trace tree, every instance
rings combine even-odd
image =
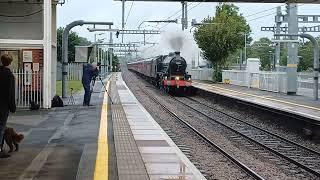
[[[68,38],[68,50],[69,48],[68,57],[68,62],[74,62],[75,56],[75,46],[82,46],[89,45],[92,43],[83,37],[81,37],[75,32],[70,31]],[[57,59],[60,63],[62,60],[62,36],[64,29],[65,28],[59,27],[57,30]]]
[[[248,34],[251,30],[245,19],[239,12],[239,8],[233,4],[221,3],[216,7],[215,17],[211,17],[205,18],[202,22],[208,24],[200,25],[199,27],[194,33],[194,37],[199,47],[203,52],[205,59],[211,62],[215,70],[214,77],[213,76],[214,81],[221,81],[221,69],[225,66],[227,61],[227,57],[238,49],[244,46],[244,33]]]
[[[270,46],[271,44],[271,40],[265,37],[263,38],[261,38],[257,41],[253,42],[253,43],[248,49],[248,57],[253,58],[259,58],[261,63],[261,70],[270,70],[271,68],[271,60],[273,60],[274,52],[274,48]]]
[[[112,69],[113,67],[113,71],[117,71],[119,68],[119,60],[117,56],[113,53],[113,58],[112,62],[113,66]]]
[[[300,56],[298,64],[298,71],[307,71],[313,69],[313,58],[314,60],[313,53],[313,44],[309,41],[305,42],[307,43],[300,43],[299,48],[299,50],[298,55]],[[318,42],[319,45],[320,43],[320,37],[319,35],[316,39]]]

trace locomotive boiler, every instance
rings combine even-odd
[[[185,58],[181,57],[180,52],[174,52],[167,55],[161,55],[153,58],[143,59],[135,62],[127,63],[128,69],[136,72],[142,75],[152,82],[153,84],[167,92],[178,93],[191,91],[192,85],[192,81],[191,76],[186,72],[187,64]]]

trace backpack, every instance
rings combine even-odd
[[[55,95],[52,100],[52,107],[63,107],[64,106],[63,103],[62,99],[57,95]]]
[[[30,106],[29,109],[32,110],[39,110],[40,106],[40,105],[36,103],[36,102],[31,100],[30,102]]]

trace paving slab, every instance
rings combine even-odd
[[[117,99],[122,106],[123,110],[122,119],[127,122],[126,128],[131,132],[130,140],[133,140],[136,146],[138,154],[134,154],[134,156],[140,156],[144,167],[148,176],[148,179],[158,179],[156,180],[165,179],[182,179],[189,180],[198,179],[200,180],[205,178],[200,172],[179,149],[159,125],[144,108],[135,97],[123,81],[120,73],[119,72],[113,91],[117,91],[119,98]],[[117,135],[115,133],[115,139],[117,139]],[[115,142],[115,143],[117,147],[117,142]]]
[[[204,81],[194,81],[193,86],[199,89],[217,94],[246,102],[255,104],[269,108],[289,113],[299,116],[303,117],[308,118],[314,123],[320,125],[320,100],[316,101],[309,97],[298,95],[287,95],[283,93],[279,93],[264,91],[257,89],[238,86],[226,84],[214,84],[210,82]]]
[[[101,108],[104,91],[100,82],[96,82],[92,99],[92,107],[82,107],[83,91],[74,95],[76,105],[71,105],[59,108],[54,108],[47,110],[30,111],[26,110],[18,110],[16,114],[11,114],[7,125],[13,127],[16,131],[25,135],[25,139],[21,143],[19,152],[13,152],[10,158],[0,160],[0,179],[6,180],[15,179],[46,179],[50,180],[65,179],[92,179],[96,157],[97,145],[97,139],[99,124],[101,116]],[[109,165],[113,166],[112,161]],[[64,102],[68,101],[67,97]],[[6,151],[9,148],[5,147]]]

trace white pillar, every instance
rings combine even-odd
[[[43,23],[44,27],[43,28],[43,49],[44,53],[43,76],[43,107],[46,108],[51,108],[51,73],[52,53],[52,23],[51,25],[52,17],[52,0],[44,0],[43,7]]]

